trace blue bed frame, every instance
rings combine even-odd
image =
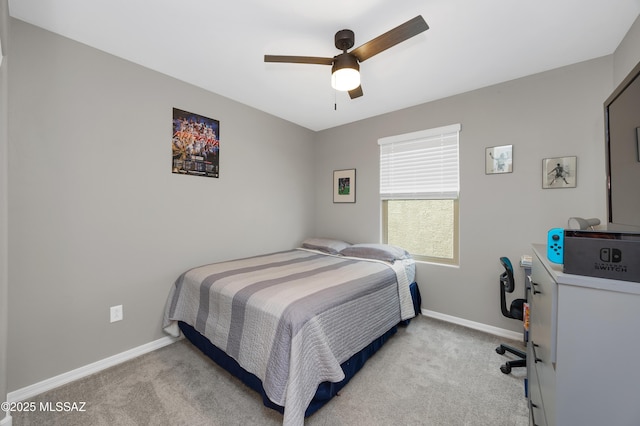
[[[230,373],[238,378],[246,385],[260,394],[265,406],[284,414],[284,407],[273,403],[266,395],[260,379],[240,366],[235,360],[213,344],[191,326],[183,322],[179,322],[179,327],[186,338],[208,357]],[[320,384],[316,393],[305,412],[305,417],[309,416],[319,409],[341,390],[364,365],[366,361],[382,347],[397,331],[398,324],[376,339],[363,349],[341,364],[345,377],[342,381],[336,383],[330,382],[324,382]],[[421,298],[417,284],[413,282],[410,286],[414,309],[417,316],[420,312]],[[402,321],[399,325],[408,325],[410,320]]]

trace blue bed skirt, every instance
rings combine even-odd
[[[205,337],[189,325],[183,322],[179,322],[179,327],[186,338],[201,351],[223,368],[238,378],[246,385],[260,394],[264,405],[284,414],[284,407],[273,403],[266,395],[261,381],[258,377],[242,368],[236,361],[214,345]],[[341,390],[364,365],[366,361],[382,347],[387,340],[397,332],[397,326],[394,326],[363,349],[341,364],[345,377],[340,383],[324,382],[320,384],[316,393],[305,412],[305,417],[309,416],[319,409]],[[421,300],[417,284],[413,283],[410,287],[416,315],[420,313]],[[410,320],[404,321],[399,325],[407,325]]]

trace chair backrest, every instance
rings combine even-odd
[[[506,257],[502,257],[499,259],[505,270],[500,276],[500,280],[501,284],[505,291],[511,293],[514,291],[515,285],[513,273],[513,268],[510,259]]]
[[[504,316],[509,318],[513,318],[506,304],[506,292],[513,293],[515,286],[513,274],[513,268],[510,260],[506,257],[501,257],[500,261],[503,266],[505,270],[500,276],[500,289],[501,311]]]

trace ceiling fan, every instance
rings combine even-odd
[[[355,40],[353,31],[346,29],[338,31],[334,38],[336,48],[344,52],[331,58],[303,56],[290,56],[264,55],[264,62],[271,62],[309,64],[332,65],[332,87],[337,90],[348,91],[350,98],[354,99],[363,95],[362,88],[360,82],[359,64],[377,54],[425,31],[429,28],[422,16],[418,15],[414,18],[375,38],[351,51],[347,52],[354,44]]]

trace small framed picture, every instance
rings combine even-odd
[[[492,174],[511,173],[513,170],[513,158],[512,145],[506,145],[500,146],[486,148],[485,159],[485,174]]]
[[[576,188],[577,178],[577,157],[573,156],[561,157],[543,159],[542,166],[542,185],[543,189],[560,188]]]
[[[219,178],[219,167],[220,145],[219,137],[220,127],[220,121],[175,108],[173,108],[172,133],[172,173],[179,174],[215,178]]]
[[[348,169],[346,170],[335,170],[333,173],[333,203],[356,203],[356,169]]]

